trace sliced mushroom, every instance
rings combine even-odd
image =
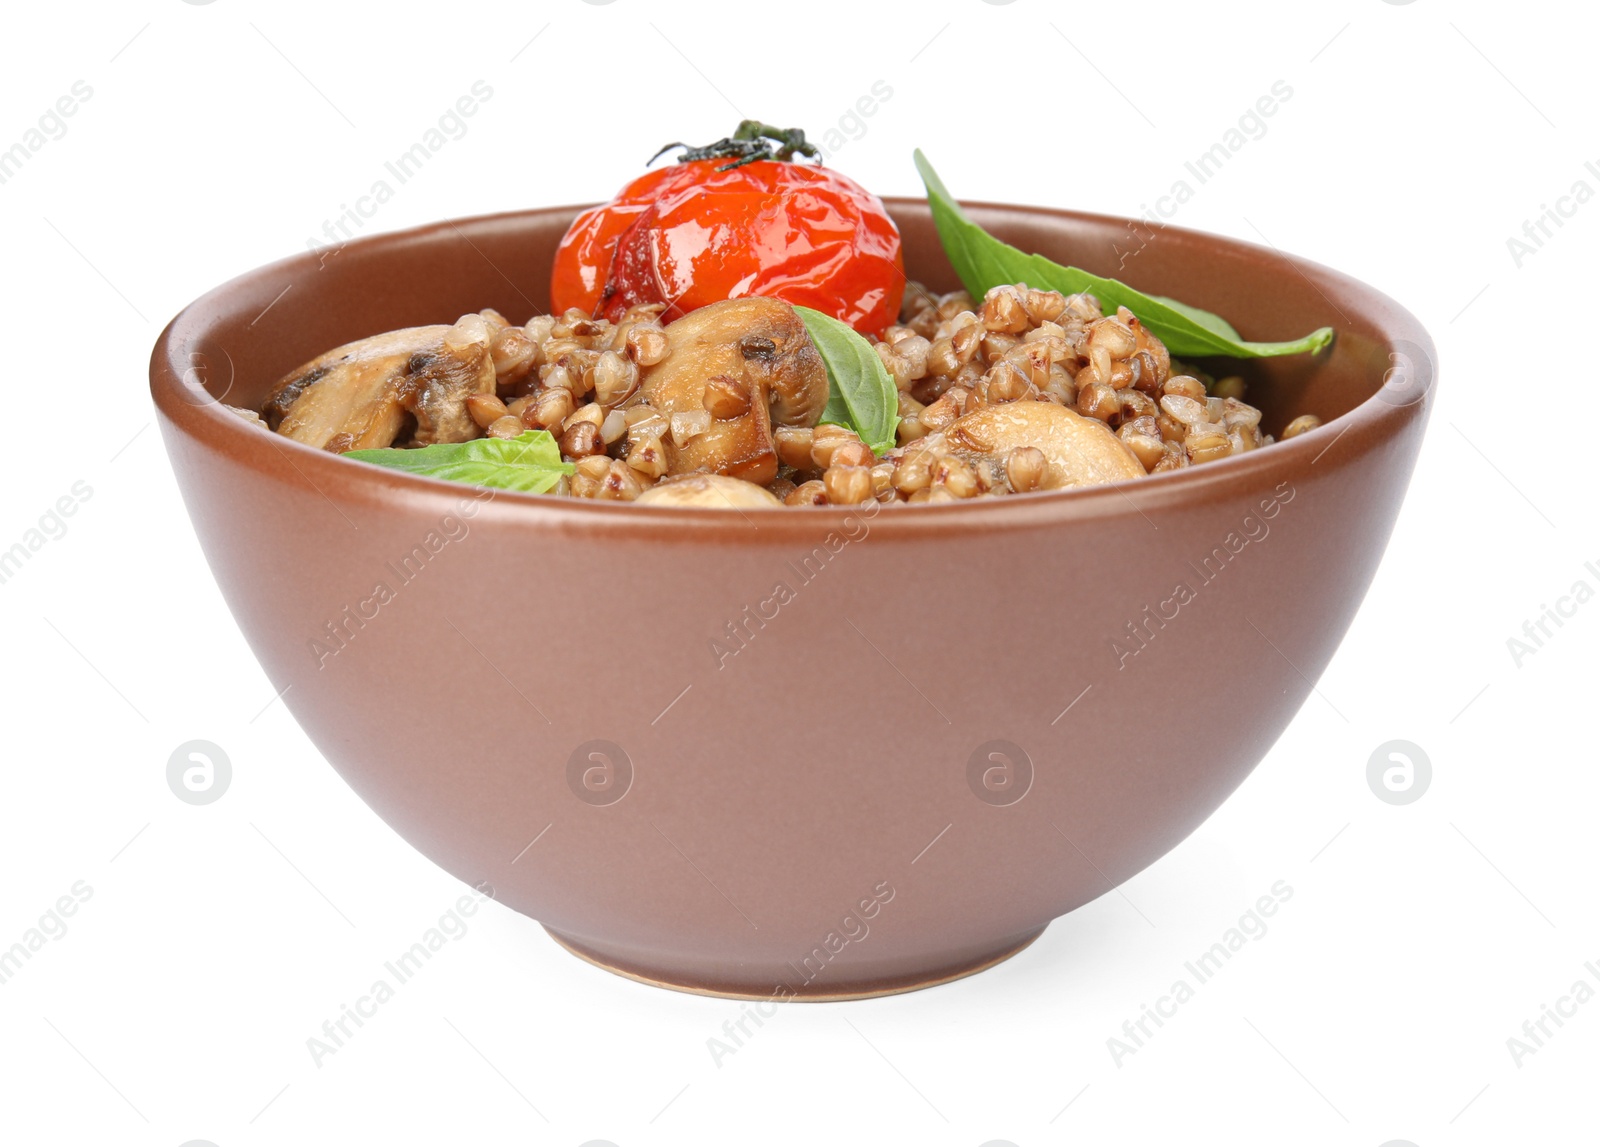
[[[1146,471],[1135,455],[1105,424],[1048,401],[1025,401],[985,406],[958,418],[945,432],[952,448],[987,459],[999,474],[1012,450],[1030,446],[1043,453],[1047,466],[1033,489],[1043,490],[1110,483],[1144,477]]]
[[[657,410],[669,416],[706,411],[706,385],[714,379],[740,382],[752,397],[747,412],[733,417],[712,420],[706,431],[668,445],[669,473],[712,472],[764,485],[775,478],[778,465],[772,437],[772,424],[813,426],[828,401],[828,381],[825,367],[794,308],[778,300],[751,296],[700,307],[663,328],[668,341],[667,357],[646,371],[641,383],[644,398]]]
[[[465,406],[469,396],[495,393],[496,375],[486,330],[465,322],[452,326],[433,326],[401,329],[341,346],[303,365],[275,384],[262,411],[270,428],[297,441],[336,452],[390,446],[414,419],[415,430],[409,441],[416,445],[468,441],[483,433]]]
[[[223,404],[225,409],[251,424],[266,430],[266,424],[258,413],[253,410]]]
[[[751,482],[715,474],[701,473],[668,480],[649,488],[636,499],[636,504],[650,504],[666,506],[707,506],[736,509],[781,506],[781,502],[766,489]]]

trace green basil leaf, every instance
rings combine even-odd
[[[1177,356],[1216,356],[1251,358],[1315,352],[1332,342],[1333,329],[1325,326],[1299,339],[1281,342],[1248,342],[1222,317],[1162,296],[1148,295],[1114,279],[1100,277],[1078,268],[1059,265],[1037,254],[1030,255],[993,237],[966,216],[919,149],[913,157],[927,190],[932,215],[948,258],[972,298],[980,300],[988,289],[1001,284],[1024,283],[1033,289],[1054,290],[1067,294],[1086,292],[1095,296],[1109,314],[1116,306],[1125,306]]]
[[[853,429],[875,453],[881,454],[895,445],[899,415],[897,387],[870,342],[847,324],[807,307],[796,305],[795,310],[802,320],[826,367],[829,380],[829,399],[818,422],[841,425]]]
[[[1236,329],[1222,317],[1213,313],[1189,306],[1169,297],[1152,295],[1151,298],[1190,318],[1199,325],[1228,339],[1242,341]]]
[[[347,452],[344,457],[434,478],[529,493],[546,493],[555,487],[561,476],[573,474],[576,467],[563,461],[555,438],[547,430],[529,430],[514,438],[482,438],[463,443],[437,444],[415,449],[372,449]]]

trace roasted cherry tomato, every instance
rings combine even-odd
[[[576,219],[557,250],[550,294],[556,313],[572,308],[615,320],[632,304],[666,303],[665,321],[712,302],[750,295],[773,297],[831,315],[867,334],[877,334],[897,318],[904,286],[900,236],[881,201],[851,180],[827,168],[788,161],[793,151],[814,154],[799,131],[780,132],[747,121],[736,136],[705,148],[686,149],[683,161],[639,177],[608,204],[587,210]],[[785,142],[775,157],[766,143],[750,142],[759,134]]]

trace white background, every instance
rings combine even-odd
[[[1600,562],[1594,508],[1593,272],[1600,203],[1588,203],[1518,268],[1506,241],[1580,179],[1600,191],[1592,13],[1578,6],[1416,3],[1114,5],[818,2],[794,5],[397,4],[137,1],[7,7],[0,149],[81,79],[94,94],[0,191],[7,423],[0,549],[18,540],[77,481],[93,496],[1,591],[8,747],[0,822],[0,947],[10,946],[77,880],[93,895],[0,992],[0,1141],[35,1144],[654,1143],[1068,1143],[1418,1144],[1594,1143],[1600,1000],[1587,1003],[1519,1067],[1506,1043],[1600,960],[1592,733],[1600,604],[1588,603],[1519,668],[1506,641]],[[1139,214],[1279,79],[1293,97],[1172,222],[1279,246],[1364,278],[1408,305],[1434,334],[1441,355],[1438,405],[1394,539],[1362,611],[1311,700],[1245,786],[1190,840],[1121,889],[1055,923],[1032,949],[980,977],[896,999],[789,1007],[719,1067],[706,1044],[740,1005],[641,987],[574,961],[529,921],[493,903],[337,1055],[315,1066],[305,1043],[453,902],[461,889],[367,811],[299,732],[239,636],[201,558],[152,422],[145,363],[160,326],[191,298],[230,276],[303,247],[480,78],[494,90],[467,131],[381,208],[365,229],[610,196],[667,139],[712,140],[746,114],[823,133],[880,79],[894,94],[832,163],[883,195],[918,192],[909,153],[921,145],[959,196]],[[1120,1067],[1106,1044],[1278,880],[1295,890],[1268,930]],[[179,803],[164,782],[168,754],[195,737],[223,745],[235,770],[230,791],[206,808]],[[1395,737],[1423,746],[1435,775],[1421,800],[1395,808],[1367,788],[1368,755]]]

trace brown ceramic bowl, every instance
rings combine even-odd
[[[175,318],[154,349],[150,379],[167,447],[203,550],[236,619],[294,717],[360,796],[395,830],[451,873],[537,920],[574,953],[623,974],[691,991],[757,997],[844,998],[907,990],[969,974],[1020,950],[1051,921],[1125,881],[1178,844],[1237,787],[1285,728],[1337,647],[1378,565],[1414,464],[1431,399],[1432,345],[1415,318],[1383,295],[1334,271],[1246,244],[1170,228],[1151,237],[1123,277],[1228,316],[1248,338],[1289,338],[1326,323],[1338,332],[1331,352],[1245,366],[1270,430],[1309,410],[1325,420],[1321,429],[1242,457],[1128,484],[953,505],[737,512],[603,504],[503,493],[475,502],[472,489],[364,465],[262,433],[214,401],[254,407],[280,375],[332,346],[391,328],[441,322],[490,305],[519,320],[544,309],[551,257],[574,207],[443,223],[290,258],[210,291]],[[972,206],[973,218],[1012,243],[1113,276],[1131,228],[1126,220],[1031,208]],[[955,285],[923,202],[890,202],[904,234],[908,274],[941,290]]]

